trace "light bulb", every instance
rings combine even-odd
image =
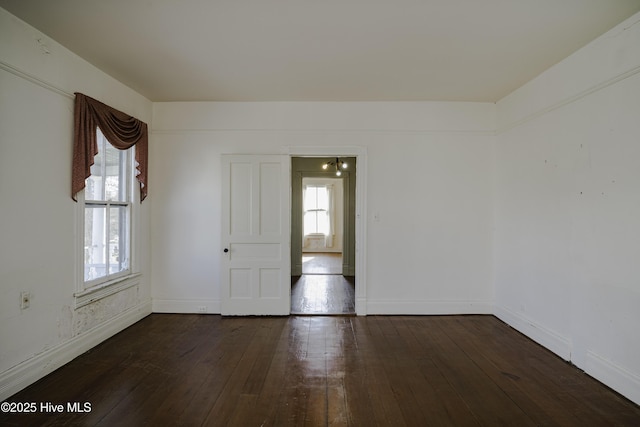
[[[326,170],[328,166],[328,164],[326,163],[322,165],[323,170]]]
[[[336,176],[341,176],[341,174],[342,174],[340,170],[337,170],[336,172]]]

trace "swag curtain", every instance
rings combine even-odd
[[[94,162],[94,157],[98,152],[96,130],[98,126],[106,138],[116,149],[125,150],[135,145],[136,177],[140,185],[140,202],[146,198],[148,186],[147,180],[148,162],[148,135],[147,124],[81,93],[75,93],[74,116],[74,141],[72,175],[72,200],[77,201],[77,193],[85,188],[85,181],[90,175],[90,169]]]

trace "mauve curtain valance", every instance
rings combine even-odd
[[[148,132],[146,123],[119,111],[81,93],[75,93],[74,122],[74,144],[72,174],[72,199],[77,201],[76,194],[85,187],[85,181],[90,175],[90,169],[94,162],[94,157],[98,152],[96,131],[98,126],[106,138],[116,149],[125,150],[135,145],[135,154],[137,178],[140,184],[140,201],[144,200],[147,195]]]

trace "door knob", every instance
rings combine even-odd
[[[230,252],[229,251],[229,249],[228,248],[224,248],[223,252],[226,253]]]

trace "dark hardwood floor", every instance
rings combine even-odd
[[[355,278],[338,275],[303,275],[292,278],[291,303],[291,313],[299,315],[355,315]]]
[[[302,260],[302,276],[293,276],[291,280],[291,313],[298,315],[355,315],[355,278],[342,276],[342,253],[304,253]]]
[[[104,426],[178,425],[247,426],[339,425],[364,426],[534,426],[640,426],[640,408],[491,316],[306,316],[226,318],[216,315],[186,315],[152,314],[7,400],[13,402],[90,403],[91,411],[83,413],[0,414],[1,426],[89,425]]]

